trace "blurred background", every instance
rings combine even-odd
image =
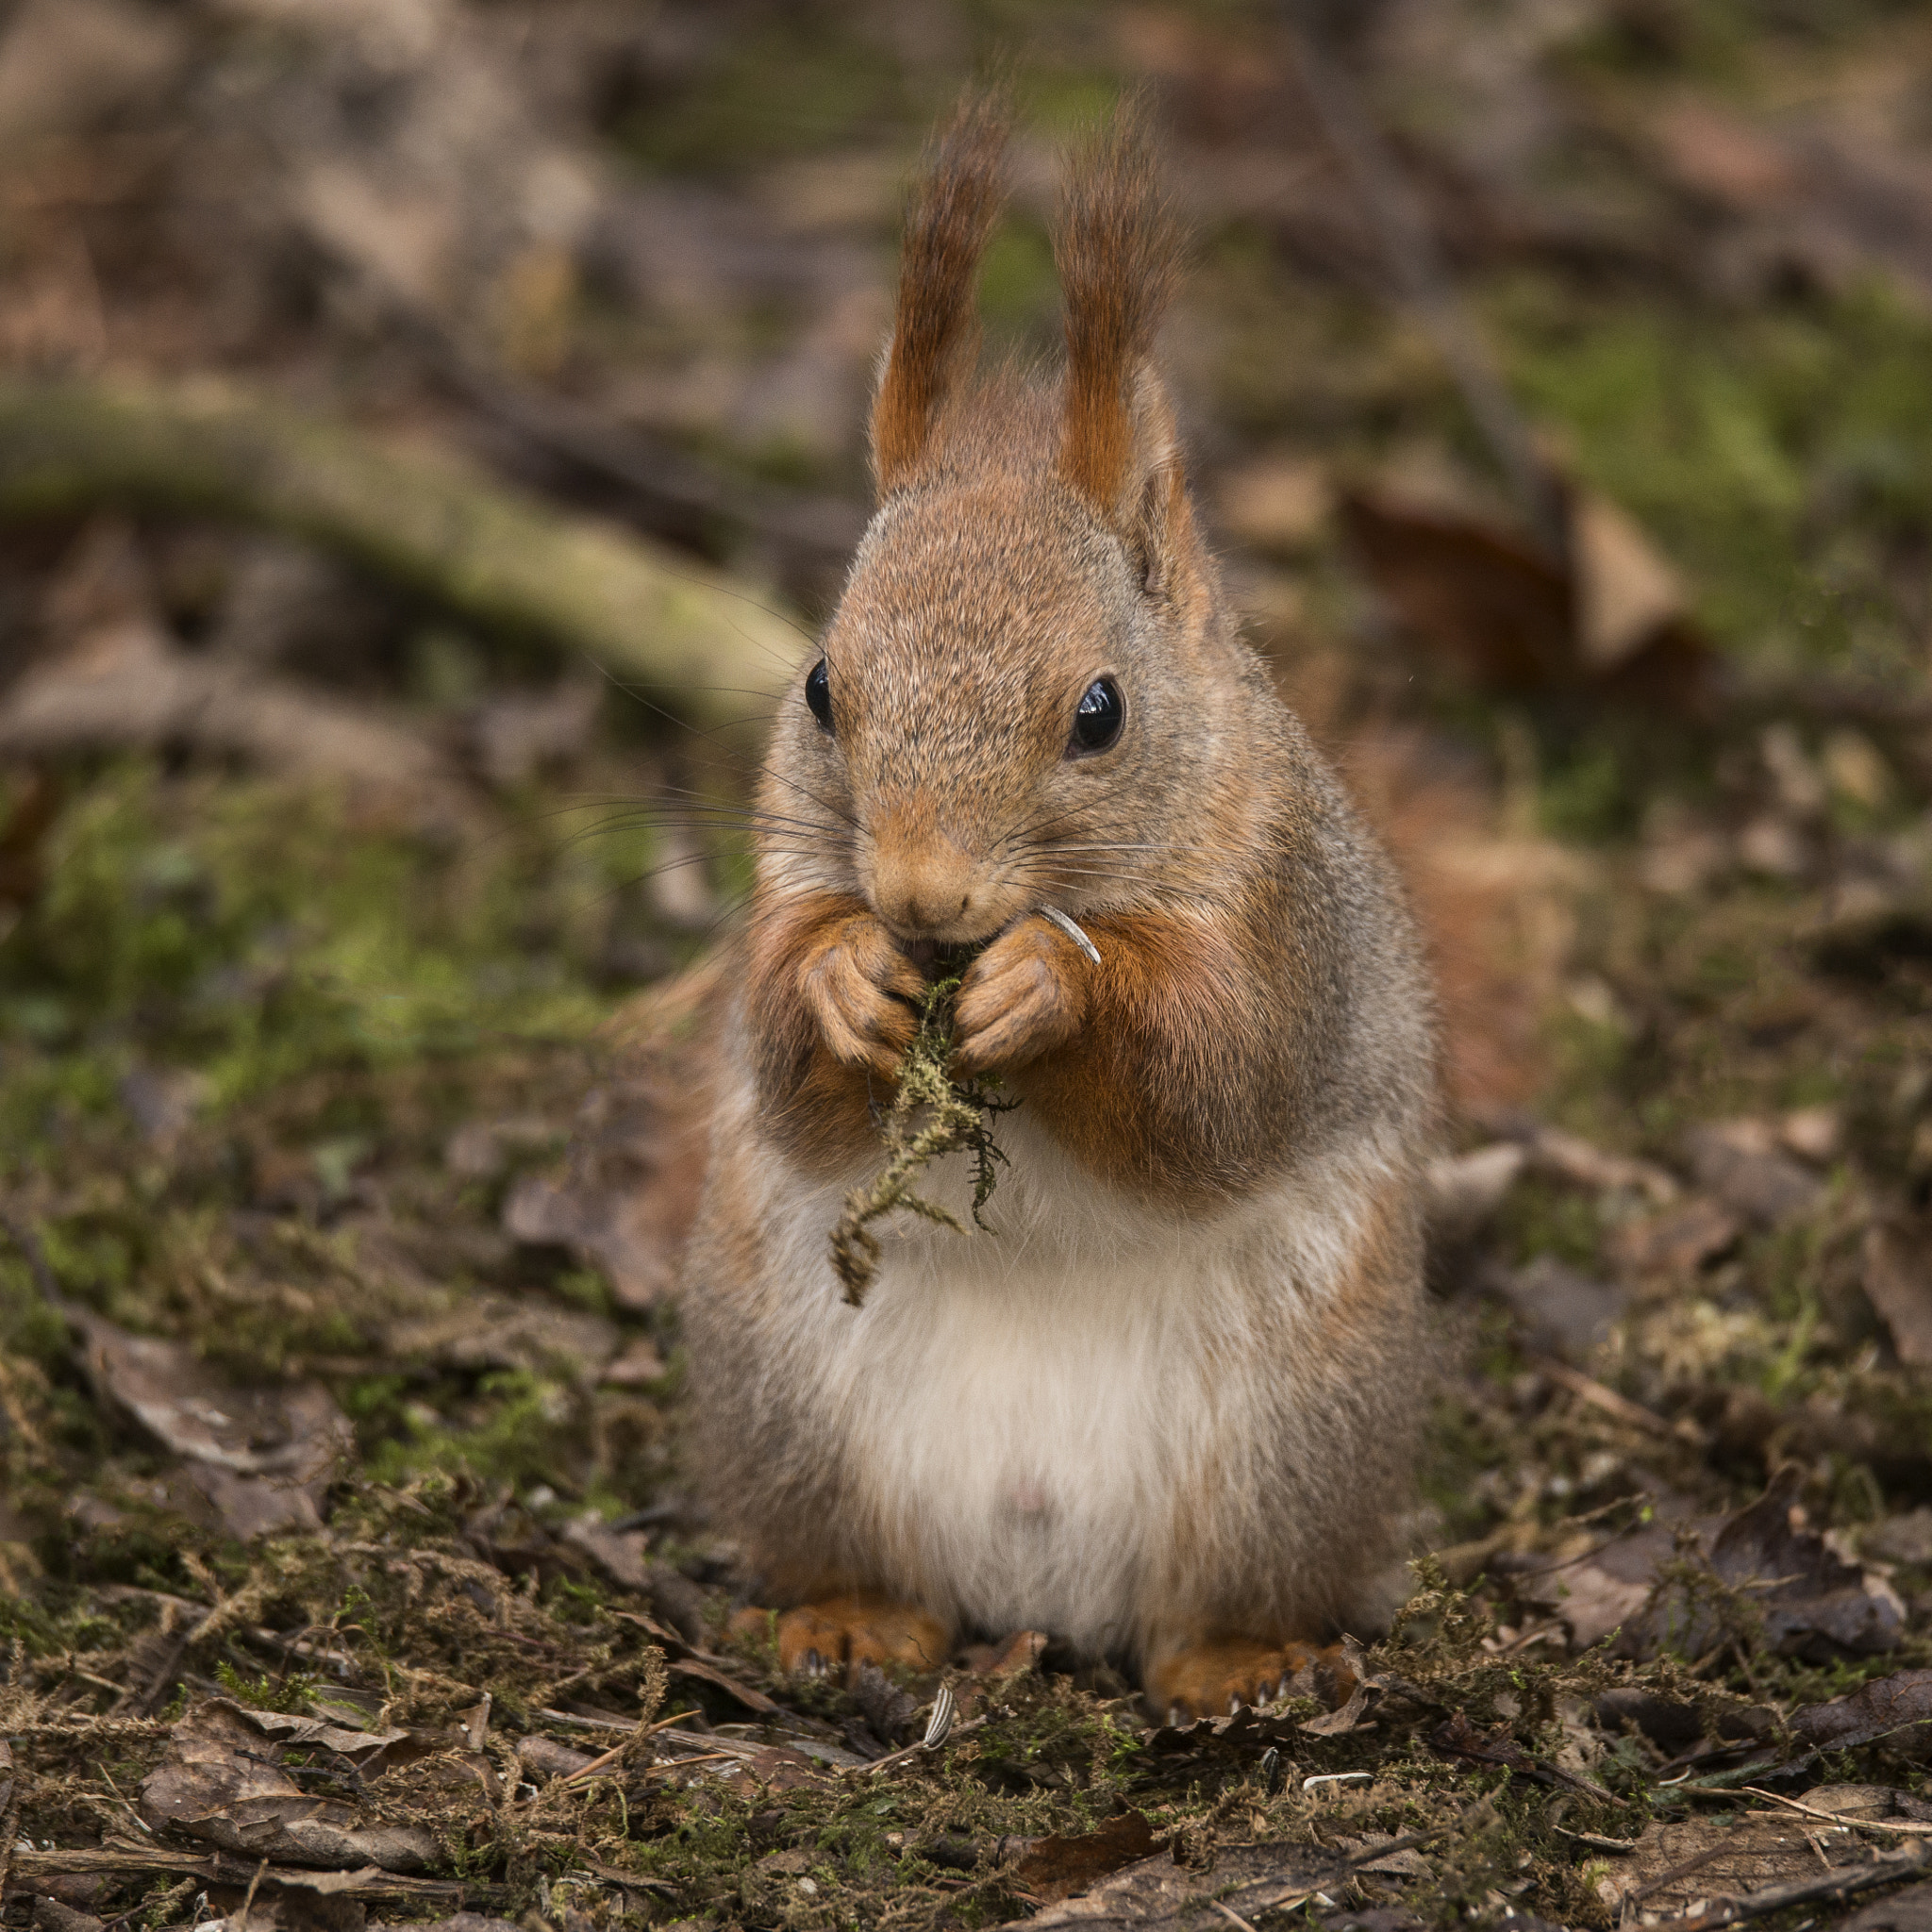
[[[759,717],[830,607],[869,504],[863,430],[908,178],[926,133],[974,71],[1006,61],[1021,113],[1013,208],[989,256],[981,308],[992,349],[1050,357],[1059,323],[1047,236],[1060,147],[1135,84],[1154,98],[1196,251],[1165,345],[1201,503],[1256,644],[1402,858],[1441,967],[1451,1106],[1437,1265],[1451,1357],[1419,1544],[1483,1549],[1658,1487],[1732,1502],[1795,1454],[1813,1507],[1854,1529],[1902,1521],[1932,1477],[1927,1188],[1932,1185],[1932,8],[1904,0],[1407,0],[1297,8],[1031,0],[0,0],[0,1146],[4,1608],[43,1648],[108,1586],[197,1593],[185,1567],[258,1533],[319,1534],[342,1489],[446,1477],[490,1515],[474,1546],[575,1575],[665,1548],[692,1587],[728,1586],[677,1468],[678,1329],[662,1290],[695,1156],[665,1120],[662,1072],[625,1059],[622,1012],[726,930],[747,874],[727,818],[757,760]],[[223,1390],[246,1455],[192,1421]],[[1891,1545],[1894,1562],[1932,1562],[1924,1511]]]

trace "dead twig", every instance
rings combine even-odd
[[[1669,1421],[1554,1357],[1533,1353],[1528,1358],[1531,1366],[1540,1374],[1573,1395],[1618,1420],[1649,1433],[1674,1439],[1677,1432]]]
[[[1814,1901],[1841,1898],[1921,1872],[1932,1855],[1932,1848],[1918,1843],[1895,1855],[1877,1857],[1870,1864],[1841,1869],[1831,1875],[1766,1889],[1744,1896],[1713,1900],[1699,1910],[1652,1922],[1645,1932],[1707,1932]]]
[[[1894,1834],[1904,1837],[1932,1837],[1932,1824],[1904,1820],[1868,1820],[1824,1811],[1757,1787],[1744,1786],[1738,1789],[1803,1816],[1841,1826]]]
[[[12,1860],[13,1881],[62,1876],[161,1873],[191,1874],[211,1884],[245,1886],[257,1869],[251,1861],[220,1853],[201,1855],[145,1846],[46,1850],[16,1849]],[[508,1902],[511,1895],[509,1887],[493,1883],[417,1878],[368,1867],[353,1873],[323,1874],[309,1868],[267,1866],[260,1875],[269,1883],[313,1890],[329,1878],[352,1882],[320,1886],[325,1890],[353,1890],[358,1896],[417,1899],[461,1907],[464,1901]]]
[[[250,1881],[239,1910],[233,1922],[232,1932],[246,1932],[249,1917],[262,1875],[268,1870],[269,1860],[262,1859]]]

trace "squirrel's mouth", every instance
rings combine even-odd
[[[992,936],[966,942],[950,942],[928,939],[899,939],[897,942],[902,953],[932,982],[958,974],[982,951]]]

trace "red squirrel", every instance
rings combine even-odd
[[[1004,117],[981,98],[966,104],[936,147],[909,208],[894,322],[870,421],[878,504],[818,655],[783,697],[761,778],[754,892],[726,983],[706,1191],[683,1269],[700,1485],[761,1581],[788,1668],[941,1664],[964,1640],[1032,1628],[1137,1673],[1155,1711],[1213,1712],[1273,1696],[1321,1645],[1376,1622],[1412,1471],[1423,1376],[1421,1172],[1433,1130],[1436,1055],[1431,994],[1417,937],[1390,867],[1239,630],[1198,528],[1152,342],[1175,275],[1176,242],[1141,118],[1127,111],[1074,164],[1054,241],[1066,313],[1063,370],[977,370],[974,276],[999,205]],[[891,1234],[864,1306],[844,1300],[826,1246],[847,1193],[879,1167],[877,1129],[934,960],[972,955],[955,1003],[955,1070],[1003,1083],[1002,1168],[987,1237],[917,1222]],[[971,1174],[961,1154],[926,1175],[926,1192],[964,1211]]]

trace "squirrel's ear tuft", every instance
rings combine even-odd
[[[1004,95],[990,91],[967,94],[929,157],[907,213],[894,325],[870,425],[874,472],[882,495],[902,484],[924,456],[941,405],[976,334],[974,323],[974,277],[1003,198],[1002,165],[1009,125]]]
[[[1161,574],[1163,541],[1181,535],[1174,520],[1187,515],[1173,414],[1151,359],[1154,335],[1176,279],[1181,234],[1162,190],[1142,103],[1124,101],[1110,126],[1075,158],[1055,237],[1055,255],[1063,294],[1067,360],[1059,472],[1127,539],[1145,550],[1150,581]]]

